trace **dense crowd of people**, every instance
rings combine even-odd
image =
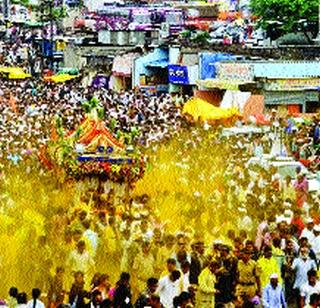
[[[11,287],[8,296],[1,304],[8,307],[56,308],[61,307],[162,307],[166,308],[209,307],[320,307],[320,281],[318,277],[320,258],[320,201],[318,192],[310,192],[306,170],[298,167],[294,176],[282,177],[276,168],[248,164],[249,159],[254,156],[259,158],[268,153],[291,155],[316,171],[319,163],[315,154],[320,141],[319,121],[315,119],[310,125],[296,125],[288,119],[279,120],[276,111],[270,115],[271,133],[224,137],[220,127],[214,127],[206,123],[187,123],[181,111],[187,97],[180,95],[167,95],[151,96],[135,91],[116,93],[109,90],[87,87],[78,80],[62,84],[47,83],[39,80],[10,81],[0,80],[0,153],[1,171],[0,252],[1,292],[16,281],[16,287]],[[39,166],[38,154],[41,147],[50,141],[58,117],[66,132],[74,130],[85,118],[83,107],[94,97],[105,112],[103,120],[113,135],[131,145],[143,147],[148,156],[148,165],[145,177],[136,184],[128,194],[119,194],[119,185],[106,185],[97,189],[97,179],[78,182],[70,179],[60,187],[54,173]],[[27,49],[33,45],[32,35],[12,29],[9,46],[2,46],[2,63],[6,65],[29,65],[33,60]]]
[[[179,168],[181,177],[188,176],[190,163],[197,170],[205,169],[202,162],[209,161],[212,152],[218,153],[222,156],[214,161],[219,168],[212,171],[218,187],[212,186],[214,203],[202,204],[200,191],[195,192],[192,208],[179,208],[179,214],[184,217],[179,226],[178,220],[164,221],[153,202],[153,196],[146,194],[133,197],[128,200],[120,199],[112,189],[105,193],[80,194],[80,203],[69,207],[55,207],[46,220],[43,230],[38,233],[31,229],[29,235],[36,241],[28,242],[19,258],[25,257],[25,262],[17,275],[26,276],[29,284],[36,287],[29,302],[25,292],[19,292],[14,287],[10,289],[10,297],[6,304],[10,307],[25,305],[29,307],[60,307],[67,305],[78,307],[251,307],[262,305],[264,307],[317,307],[319,303],[319,284],[317,275],[320,253],[320,219],[318,195],[309,193],[307,176],[298,168],[295,178],[281,178],[276,169],[265,170],[261,165],[248,168],[246,163],[252,155],[271,152],[274,144],[275,134],[246,137],[223,137],[218,129],[206,125],[205,129],[192,127],[188,137],[182,134],[177,136],[181,149],[172,156],[172,164]],[[23,113],[26,91],[15,93],[17,113],[13,110],[14,104],[2,104],[4,117],[9,114],[13,119],[27,121],[35,116],[33,123],[38,126],[31,126],[31,135],[22,135],[27,129],[22,130],[11,143],[18,149],[22,142],[35,138],[34,149],[49,136],[51,122],[55,112],[59,112],[70,130],[80,119],[81,98],[74,106],[69,101],[73,91],[61,86],[60,91],[68,97],[51,95],[57,104],[51,104],[52,108],[39,108],[45,100],[28,97],[36,106],[31,113]],[[231,227],[221,232],[213,230],[217,223],[214,218],[224,221],[222,215],[236,215]],[[130,93],[113,95],[114,101],[121,100],[126,107],[125,97],[129,103],[137,97]],[[12,273],[5,268],[7,260],[2,260],[4,281],[11,281]],[[124,122],[118,119],[121,130],[130,129],[132,116]],[[15,237],[19,232],[8,225],[8,236]],[[198,161],[188,161],[188,154],[195,150]],[[13,125],[10,131],[14,132],[15,121],[9,121],[10,117],[4,121],[4,125]],[[150,99],[160,106],[167,97]],[[208,213],[207,221],[202,221],[202,213]],[[34,137],[34,131],[40,132],[39,139]],[[4,190],[8,189],[9,183],[3,183]],[[171,225],[177,223],[174,233]],[[205,139],[208,134],[212,135],[210,140]],[[139,126],[138,118],[133,125]],[[167,118],[163,123],[170,126]],[[204,152],[210,146],[212,150]],[[153,146],[155,152],[160,149]],[[150,129],[143,128],[151,134]]]
[[[12,308],[57,308],[68,307],[157,308],[264,307],[268,308],[303,307],[320,307],[320,192],[310,192],[308,179],[304,169],[297,168],[294,176],[282,177],[276,168],[247,164],[252,156],[260,158],[269,153],[292,156],[314,171],[319,170],[320,162],[316,154],[320,143],[320,127],[317,118],[308,124],[294,123],[288,118],[279,119],[277,112],[271,111],[271,133],[224,137],[220,127],[211,126],[207,123],[188,123],[182,114],[182,108],[188,97],[179,94],[151,96],[135,91],[114,92],[106,89],[89,87],[79,79],[66,83],[56,84],[37,79],[16,81],[0,79],[0,187],[0,295],[5,299],[0,302],[0,306]],[[66,132],[75,130],[85,118],[84,107],[94,97],[105,113],[103,120],[114,136],[128,145],[143,148],[149,160],[144,178],[133,185],[130,193],[120,194],[124,189],[117,184],[107,183],[101,188],[97,179],[62,181],[57,173],[45,169],[39,162],[38,156],[41,147],[50,141],[58,118]],[[49,34],[13,26],[6,32],[6,39],[0,42],[0,65],[22,67],[33,76],[40,76],[41,60],[37,56],[36,36]]]
[[[105,119],[106,124],[114,133],[119,138],[124,135],[124,141],[148,147],[150,143],[169,138],[181,127],[181,111],[179,107],[186,99],[181,96],[174,97],[167,95],[149,97],[142,93],[127,92],[117,93],[103,89],[96,90],[84,88],[76,82],[65,85],[59,85],[31,81],[11,82],[1,81],[0,88],[1,102],[1,123],[0,127],[1,137],[2,157],[11,159],[15,163],[27,155],[36,154],[40,146],[46,144],[50,139],[52,130],[55,126],[56,116],[61,117],[65,131],[71,131],[81,123],[85,116],[82,105],[94,95],[106,111],[108,115]],[[127,134],[131,138],[126,138]]]

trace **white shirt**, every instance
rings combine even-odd
[[[83,234],[83,238],[84,237],[89,240],[90,243],[93,249],[94,255],[95,256],[98,245],[99,237],[98,239],[98,234],[92,230],[91,229],[87,229]]]
[[[187,273],[183,274],[182,279],[183,288],[182,291],[184,292],[188,292],[188,288],[190,287],[190,272],[188,271]]]
[[[301,296],[305,298],[305,303],[308,304],[310,299],[310,296],[315,293],[319,294],[320,292],[320,283],[318,280],[315,285],[316,286],[312,286],[308,283],[304,284],[300,289],[300,292]]]
[[[81,255],[77,250],[74,250],[70,252],[68,263],[71,270],[72,271],[77,272],[75,271],[80,271],[86,274],[94,267],[94,262],[88,251],[84,251]]]
[[[315,261],[309,258],[305,260],[299,257],[299,258],[294,259],[292,266],[292,269],[296,271],[296,275],[294,284],[293,288],[296,289],[300,289],[304,284],[308,283],[307,272],[312,269],[317,271],[317,267]]]
[[[304,238],[303,237],[307,238],[309,243],[312,243],[315,237],[314,232],[313,234],[313,230],[311,230],[311,231],[306,228],[304,228],[301,234],[300,238]]]
[[[311,243],[312,248],[316,255],[317,260],[319,260],[320,258],[320,236],[316,236],[318,237],[315,237],[313,241]]]
[[[45,306],[43,302],[37,299],[36,302],[35,308],[45,308]],[[33,308],[33,299],[29,301],[28,300],[27,307],[28,308]]]
[[[157,292],[159,294],[161,303],[164,307],[165,308],[174,308],[173,303],[174,298],[180,294],[180,279],[176,280],[178,281],[172,282],[170,279],[168,274],[167,276],[165,276],[159,280],[159,284]]]
[[[274,289],[271,284],[269,284],[264,288],[263,292],[263,296],[262,299],[264,308],[282,308],[286,307],[286,305],[283,291],[280,285],[279,285]]]

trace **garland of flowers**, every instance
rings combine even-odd
[[[138,151],[132,149],[129,154],[125,150],[117,155],[113,155],[113,147],[98,147],[97,152],[93,155],[89,153],[84,153],[84,159],[81,159],[82,155],[76,152],[75,146],[82,137],[81,134],[84,133],[80,127],[71,134],[66,133],[62,125],[61,119],[57,117],[55,131],[57,138],[49,143],[46,152],[46,165],[51,164],[60,170],[64,170],[66,178],[70,177],[80,179],[91,177],[97,177],[103,180],[110,180],[117,183],[122,183],[127,182],[132,183],[142,178],[145,170],[145,162],[142,154]],[[104,111],[100,106],[97,99],[93,98],[82,105],[87,114],[98,112],[98,119],[95,120],[100,122],[103,117]],[[108,130],[103,130],[107,134],[109,138],[114,138]],[[129,138],[125,139],[131,144],[134,135]],[[122,134],[118,134],[118,138],[122,136]],[[137,131],[132,134],[135,135]]]

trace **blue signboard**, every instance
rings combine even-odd
[[[188,85],[189,83],[188,69],[186,66],[174,65],[169,65],[168,67],[169,83],[181,85]]]

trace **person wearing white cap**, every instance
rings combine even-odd
[[[315,225],[313,229],[313,230],[315,237],[311,243],[310,242],[312,249],[313,250],[316,256],[317,261],[319,264],[320,258],[320,225]]]
[[[283,290],[281,286],[278,282],[279,277],[276,273],[270,275],[270,282],[263,290],[262,300],[264,308],[286,308],[287,306],[285,299]]]
[[[313,233],[314,224],[314,220],[311,218],[307,218],[306,222],[306,226],[303,230],[301,234],[300,238],[307,238],[309,243],[312,243],[315,238],[314,231]]]

